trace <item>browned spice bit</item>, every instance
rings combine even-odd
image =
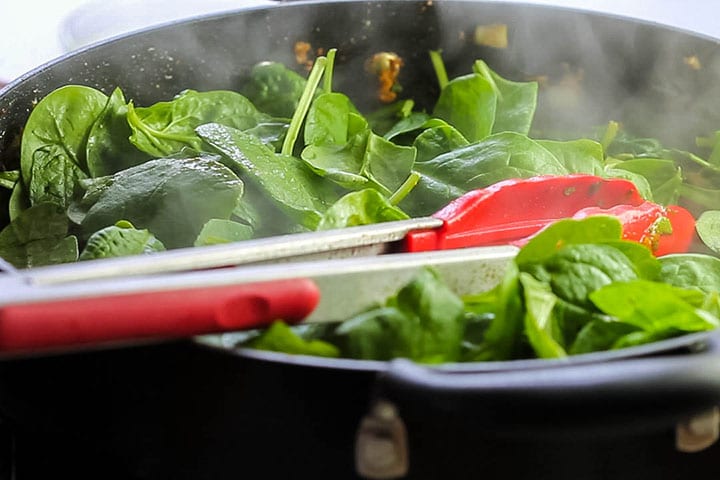
[[[312,51],[312,47],[310,43],[302,41],[299,41],[294,44],[294,52],[296,61],[299,65],[303,65],[307,70],[311,70],[315,58],[310,58],[310,54]]]
[[[495,48],[508,48],[508,30],[506,24],[490,24],[488,25],[479,25],[475,28],[474,39],[477,45],[487,46]]]
[[[693,70],[698,70],[702,69],[702,65],[699,58],[695,55],[691,55],[691,56],[684,57],[684,63]]]
[[[391,52],[378,52],[366,63],[366,71],[377,76],[379,81],[378,98],[382,103],[389,103],[393,101],[397,98],[397,93],[402,89],[397,82],[400,71],[403,64],[402,58],[396,54]]]

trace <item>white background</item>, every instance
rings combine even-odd
[[[35,67],[68,51],[96,40],[156,24],[196,15],[240,8],[244,6],[270,4],[270,0],[27,0],[0,0],[0,82],[8,82]],[[613,13],[646,20],[695,31],[720,38],[720,1],[716,0],[525,0],[524,3],[549,4]]]

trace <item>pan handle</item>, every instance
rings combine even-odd
[[[712,334],[708,342],[708,349],[702,352],[626,359],[586,364],[573,364],[517,370],[466,373],[450,372],[418,365],[407,360],[395,360],[377,377],[375,394],[370,412],[362,419],[357,432],[355,447],[355,468],[362,478],[377,480],[395,479],[407,475],[413,448],[409,439],[421,437],[424,431],[438,432],[446,430],[462,438],[501,438],[519,445],[527,445],[529,441],[579,441],[583,439],[618,438],[622,441],[631,441],[638,436],[675,431],[675,447],[682,452],[701,451],[718,440],[720,420],[720,353],[718,334]]]
[[[480,428],[488,428],[498,434],[526,437],[612,433],[664,428],[720,405],[720,335],[714,333],[708,337],[707,349],[699,353],[672,354],[612,361],[509,371],[458,373],[429,368],[406,360],[395,360],[377,377],[375,398],[386,400],[400,407],[400,414],[460,415]]]

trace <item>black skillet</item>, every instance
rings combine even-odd
[[[320,359],[252,351],[234,351],[199,340],[80,352],[49,357],[11,360],[0,363],[0,407],[4,415],[5,470],[20,479],[72,475],[76,478],[356,478],[359,472],[377,477],[397,475],[412,478],[501,478],[668,479],[703,473],[718,477],[717,446],[692,455],[674,443],[686,420],[710,412],[720,401],[720,365],[714,333],[684,337],[639,348],[575,358],[564,362],[528,361],[488,364],[447,365],[430,369],[400,360],[391,363]],[[167,99],[186,88],[202,90],[236,87],[252,65],[267,58],[293,65],[295,41],[307,41],[317,48],[338,47],[336,89],[349,92],[360,106],[374,107],[374,85],[363,69],[368,56],[379,51],[396,51],[406,62],[401,79],[405,94],[422,104],[438,94],[426,51],[441,48],[451,75],[467,72],[477,57],[510,78],[547,77],[552,85],[562,77],[580,79],[581,89],[557,90],[540,102],[536,126],[544,133],[583,131],[612,119],[681,148],[691,144],[695,135],[720,125],[720,50],[717,41],[645,23],[557,8],[502,3],[389,1],[283,4],[181,22],[104,42],[44,65],[0,90],[0,159],[7,169],[17,165],[19,134],[34,102],[55,88],[68,83],[88,84],[109,93],[117,84],[139,106]],[[507,24],[510,44],[502,50],[473,42],[477,25]],[[369,453],[375,464],[355,464]]]

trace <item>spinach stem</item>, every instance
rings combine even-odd
[[[400,203],[412,190],[417,184],[419,182],[420,176],[416,171],[412,171],[408,177],[398,189],[390,196],[388,200],[391,205],[396,205]]]
[[[449,82],[448,75],[442,57],[440,50],[431,50],[429,53],[430,57],[438,81],[438,85],[442,91]]]
[[[325,67],[324,80],[324,87],[323,89],[325,93],[332,93],[332,82],[333,78],[334,62],[337,49],[330,49],[327,53],[327,62]]]
[[[315,61],[312,69],[308,77],[306,86],[300,99],[297,108],[294,113],[281,149],[281,154],[290,156],[293,152],[294,146],[300,131],[303,122],[312,102],[313,97],[321,79],[327,62],[327,57],[318,57]]]
[[[600,142],[604,152],[605,152],[609,146],[613,141],[617,135],[619,131],[619,123],[615,121],[610,121],[607,126],[602,138]]]
[[[502,94],[499,88],[491,75],[490,70],[488,66],[485,62],[481,60],[477,60],[473,65],[473,69],[475,73],[485,79],[490,85],[494,92],[497,96],[499,100],[502,100]]]

